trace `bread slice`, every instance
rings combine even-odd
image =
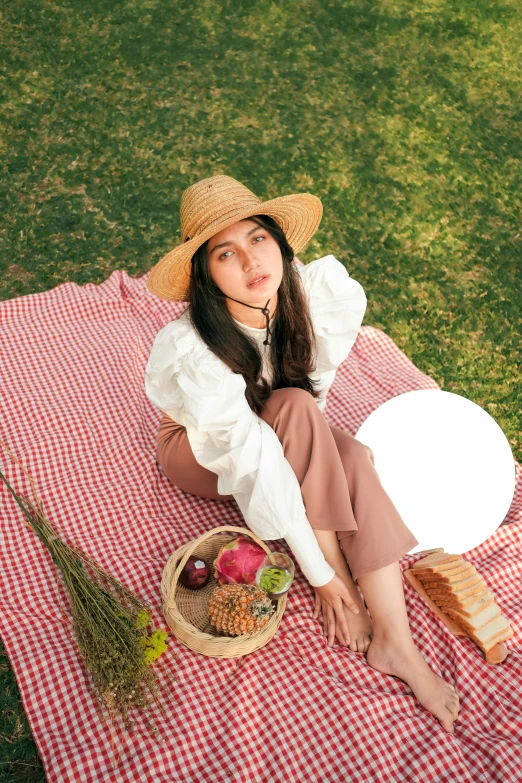
[[[481,588],[484,585],[481,574],[476,573],[463,579],[455,581],[449,584],[443,582],[435,583],[432,582],[424,584],[424,586],[428,594],[435,593],[449,594],[475,587],[479,584]]]
[[[429,554],[433,553],[444,552],[444,548],[442,547],[438,547],[440,548],[436,548],[425,550],[419,551],[419,552],[415,554],[423,554],[426,556]]]
[[[443,610],[468,634],[478,630],[487,625],[492,620],[501,614],[500,607],[493,601],[489,606],[476,613],[471,616],[465,616],[455,609],[451,608]]]
[[[466,632],[473,641],[486,653],[498,643],[505,641],[513,636],[514,632],[509,622],[505,616],[500,614],[481,628]]]
[[[478,592],[463,596],[454,594],[448,595],[430,595],[431,600],[441,608],[448,607],[461,612],[465,617],[467,612],[472,615],[475,611],[470,609],[475,606],[485,609],[489,604],[495,601],[495,597],[493,593],[487,586]]]
[[[486,594],[486,590],[480,589],[480,585],[476,585],[464,590],[460,590],[456,596],[452,593],[434,593],[430,594],[426,593],[430,599],[434,601],[438,606],[441,603],[448,603],[452,605],[462,606],[465,601],[471,601]]]
[[[435,567],[450,563],[462,562],[463,560],[462,555],[453,555],[443,552],[435,552],[420,560],[413,564],[412,568],[415,572],[419,569]]]
[[[456,571],[455,569],[434,573],[419,572],[419,574],[415,573],[415,576],[426,586],[432,586],[438,584],[452,584],[464,580],[478,573],[477,572],[476,568],[472,565],[468,563],[465,568],[459,567]]]
[[[470,568],[471,564],[464,560],[459,563],[449,563],[416,570],[415,573],[416,578],[423,581],[426,578],[436,578],[439,574],[445,577],[459,573],[465,572],[466,570]]]

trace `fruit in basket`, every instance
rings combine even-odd
[[[179,580],[181,584],[190,589],[198,590],[204,587],[209,581],[211,573],[211,568],[209,564],[200,557],[192,555],[188,559],[179,576]]]
[[[275,609],[270,599],[264,591],[254,585],[240,584],[227,584],[216,587],[211,596],[208,608],[208,616],[211,623],[218,631],[223,632],[230,636],[235,636],[258,631],[265,626]]]
[[[266,555],[266,551],[252,540],[244,536],[240,535],[221,547],[214,561],[214,575],[219,584],[247,584],[254,585],[256,581],[256,574]]]

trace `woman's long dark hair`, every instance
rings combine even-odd
[[[278,291],[278,302],[272,323],[269,352],[275,374],[271,386],[261,374],[262,368],[262,357],[254,340],[249,338],[236,324],[227,307],[225,296],[210,276],[207,250],[208,240],[198,249],[192,258],[192,271],[188,294],[190,319],[197,332],[213,353],[229,366],[234,373],[242,373],[246,383],[245,396],[252,410],[260,415],[272,390],[288,387],[305,388],[315,399],[320,395],[309,376],[315,369],[313,358],[315,347],[315,336],[305,293],[297,271],[291,264],[295,255],[283,231],[275,219],[267,215],[257,215],[249,218],[268,231],[278,244],[283,258],[283,275]]]

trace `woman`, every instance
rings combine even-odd
[[[151,270],[146,285],[161,298],[191,302],[180,318],[169,323],[157,334],[146,369],[145,389],[150,399],[163,413],[157,436],[157,460],[171,482],[184,491],[215,500],[236,500],[248,526],[263,540],[285,538],[316,595],[314,618],[322,611],[324,630],[330,647],[336,638],[354,652],[365,653],[370,667],[405,680],[420,703],[434,715],[446,731],[453,733],[460,702],[453,687],[433,672],[415,646],[409,627],[398,560],[418,543],[398,513],[379,481],[370,449],[349,434],[327,423],[324,414],[327,392],[356,339],[367,305],[363,289],[331,254],[304,266],[295,256],[317,230],[322,214],[321,200],[309,193],[286,196],[263,202],[234,178],[218,175],[197,182],[183,193],[181,207],[182,242]]]

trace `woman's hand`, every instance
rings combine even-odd
[[[315,587],[316,603],[313,616],[316,620],[322,609],[324,633],[328,636],[328,645],[333,645],[336,633],[336,628],[342,644],[349,645],[351,640],[343,605],[345,605],[357,615],[360,611],[356,603],[350,594],[345,584],[339,576],[335,575],[329,582],[322,586]]]

